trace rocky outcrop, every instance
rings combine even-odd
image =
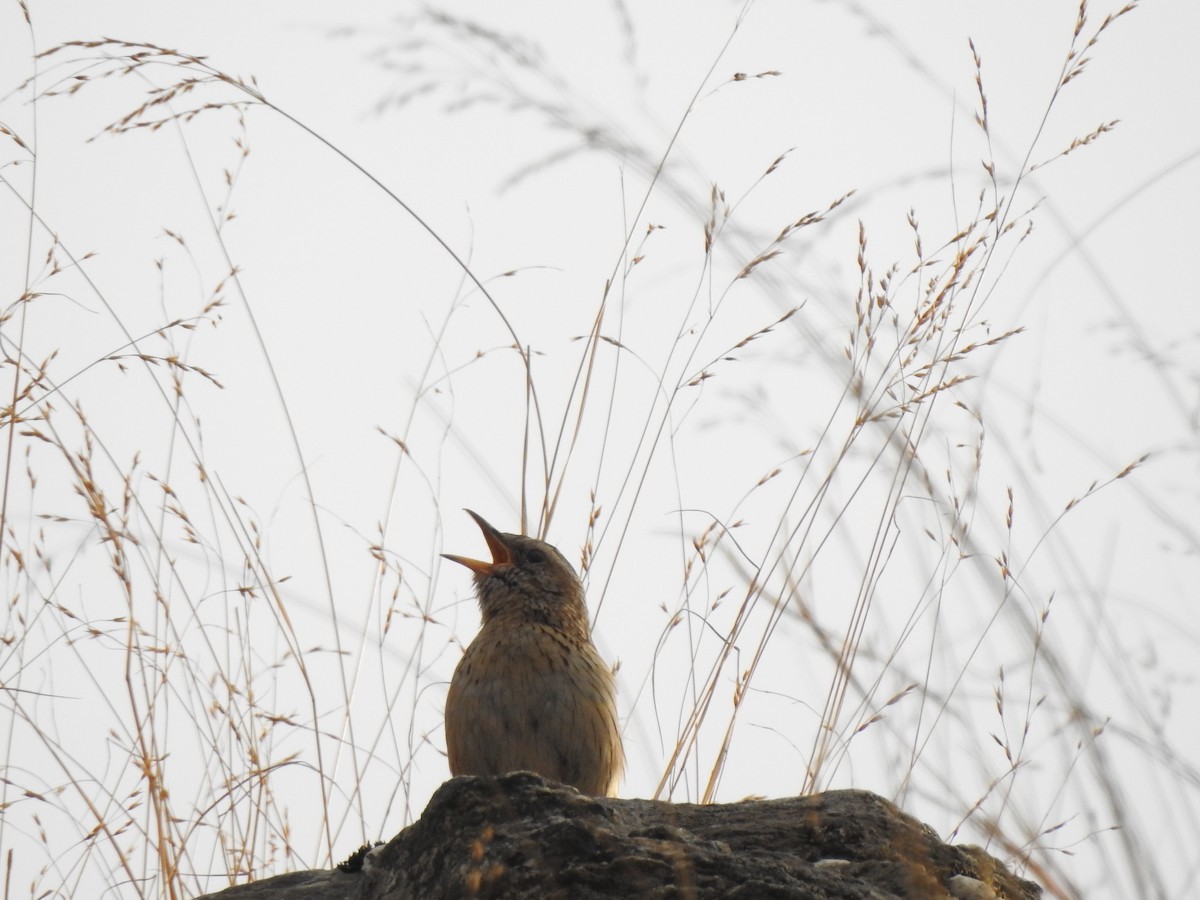
[[[437,790],[420,819],[387,843],[353,856],[341,869],[292,873],[208,895],[221,900],[443,900],[466,898],[679,898],[753,898],[757,900],[928,898],[1037,900],[1042,889],[1011,874],[1002,864],[977,847],[946,845],[934,832],[881,797],[864,791],[844,790],[802,797],[704,806],[631,799],[593,798],[526,772],[494,778],[459,777]]]

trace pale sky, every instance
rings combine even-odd
[[[578,563],[593,502],[599,507],[588,587],[599,648],[618,670],[629,766],[622,795],[651,796],[758,565],[768,586],[731,648],[695,758],[681,768],[672,799],[699,799],[730,720],[735,678],[750,667],[761,635],[773,635],[736,718],[716,800],[799,792],[834,669],[802,607],[838,646],[864,579],[875,587],[862,650],[823,787],[859,786],[895,798],[945,836],[986,796],[956,839],[982,843],[982,816],[1041,835],[1036,859],[1088,897],[1128,896],[1135,880],[1125,854],[1162,853],[1146,896],[1183,897],[1197,868],[1196,591],[1200,553],[1200,306],[1190,274],[1200,193],[1200,73],[1193,62],[1200,7],[1180,0],[1149,0],[1109,27],[1047,112],[1076,24],[1071,4],[756,2],[714,2],[637,5],[310,3],[31,3],[32,37],[15,2],[0,8],[0,121],[27,145],[0,136],[0,222],[5,352],[41,362],[62,390],[21,411],[31,417],[49,402],[67,448],[84,449],[75,402],[102,443],[96,475],[115,511],[134,457],[135,612],[153,643],[173,646],[161,741],[180,796],[211,803],[194,734],[222,733],[198,711],[216,670],[293,725],[274,726],[266,762],[300,761],[273,774],[297,852],[274,870],[330,864],[320,827],[322,782],[331,796],[332,861],[411,822],[446,776],[440,717],[448,677],[479,622],[466,575],[437,554],[486,552],[463,506],[518,531],[527,388],[511,332],[449,254],[383,188],[414,209],[485,285],[523,346],[530,346],[547,450],[561,464],[576,427],[566,408],[606,282],[612,283],[586,409],[548,537]],[[59,697],[5,701],[6,779],[36,792],[91,778],[119,795],[139,785],[109,728],[128,715],[123,624],[128,605],[61,453],[27,434],[13,444],[6,541],[31,560],[42,547],[52,573],[29,579],[6,558],[10,646],[0,656],[4,684]],[[972,220],[981,194],[1012,217],[980,281],[959,345],[1024,332],[968,355],[951,373],[975,376],[937,397],[920,440],[922,466],[896,494],[884,428],[868,427],[819,490],[854,422],[843,355],[854,320],[860,222],[875,283],[896,263],[894,302],[912,312],[927,281],[953,260],[955,232]],[[276,108],[209,109],[187,124],[112,136],[103,129],[188,72],[161,64],[102,78],[120,47],[68,49],[34,62],[32,50],[104,36],[174,48],[257,85]],[[71,789],[55,803],[14,802],[0,844],[24,848],[20,885],[133,888],[79,848],[92,825]],[[250,520],[316,687],[311,705],[270,598],[241,596]],[[740,280],[735,275],[785,227],[855,190],[854,196]],[[699,576],[692,543],[713,521],[745,520]],[[204,84],[172,101],[174,113],[247,98],[225,84]],[[530,436],[528,504],[542,503],[540,440]],[[969,37],[981,59],[990,135],[972,120],[979,104]],[[1111,131],[1014,183],[1018,174],[1117,119]],[[710,260],[703,244],[713,185],[725,196]],[[52,765],[25,718],[72,755],[74,768]],[[184,407],[172,413],[168,356],[184,360]],[[952,497],[960,498],[971,541],[951,544]],[[1119,6],[1091,4],[1078,48]],[[1015,778],[993,736],[1016,743],[1029,731]],[[1099,784],[1117,772],[1125,831]],[[775,627],[770,599],[791,585],[799,594]],[[44,277],[51,232],[65,273]],[[911,210],[929,265],[916,275]],[[778,524],[814,528],[780,549]],[[233,261],[220,309],[201,313]],[[796,314],[746,346],[730,349],[797,306]],[[314,707],[327,779],[315,776]],[[198,850],[207,872],[225,873],[221,855]],[[107,637],[69,644],[86,621]],[[172,488],[200,543],[163,497]],[[1104,484],[1146,453],[1148,461],[1126,478]],[[194,332],[163,325],[204,314]],[[869,564],[881,520],[886,553]],[[887,717],[848,739],[878,709]]]

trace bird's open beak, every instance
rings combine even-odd
[[[480,528],[491,552],[493,558],[491,562],[487,562],[467,557],[449,554],[441,554],[444,558],[461,564],[478,574],[489,574],[496,566],[510,564],[512,560],[511,554],[503,539],[502,534],[474,511],[467,509],[466,512],[473,518]]]

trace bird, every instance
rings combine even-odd
[[[443,557],[471,569],[482,620],[480,630],[465,651],[452,677],[445,705],[445,735],[451,775],[495,776],[517,771],[531,771],[592,796],[615,796],[625,763],[618,720],[614,677],[592,642],[583,585],[572,566],[552,544],[527,536],[500,532],[477,513],[466,510],[482,531],[492,556],[492,562],[443,553]]]

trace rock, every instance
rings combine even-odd
[[[740,898],[760,900],[815,898],[831,900],[989,896],[1011,900],[1035,900],[1042,895],[1039,886],[1018,878],[979,848],[947,845],[931,830],[883,798],[865,791],[843,790],[803,797],[704,806],[653,801],[589,797],[530,773],[515,773],[496,778],[459,777],[439,787],[420,819],[387,844],[355,855],[345,868],[361,870],[296,872],[208,896],[222,900],[434,900],[466,898],[679,898]]]

